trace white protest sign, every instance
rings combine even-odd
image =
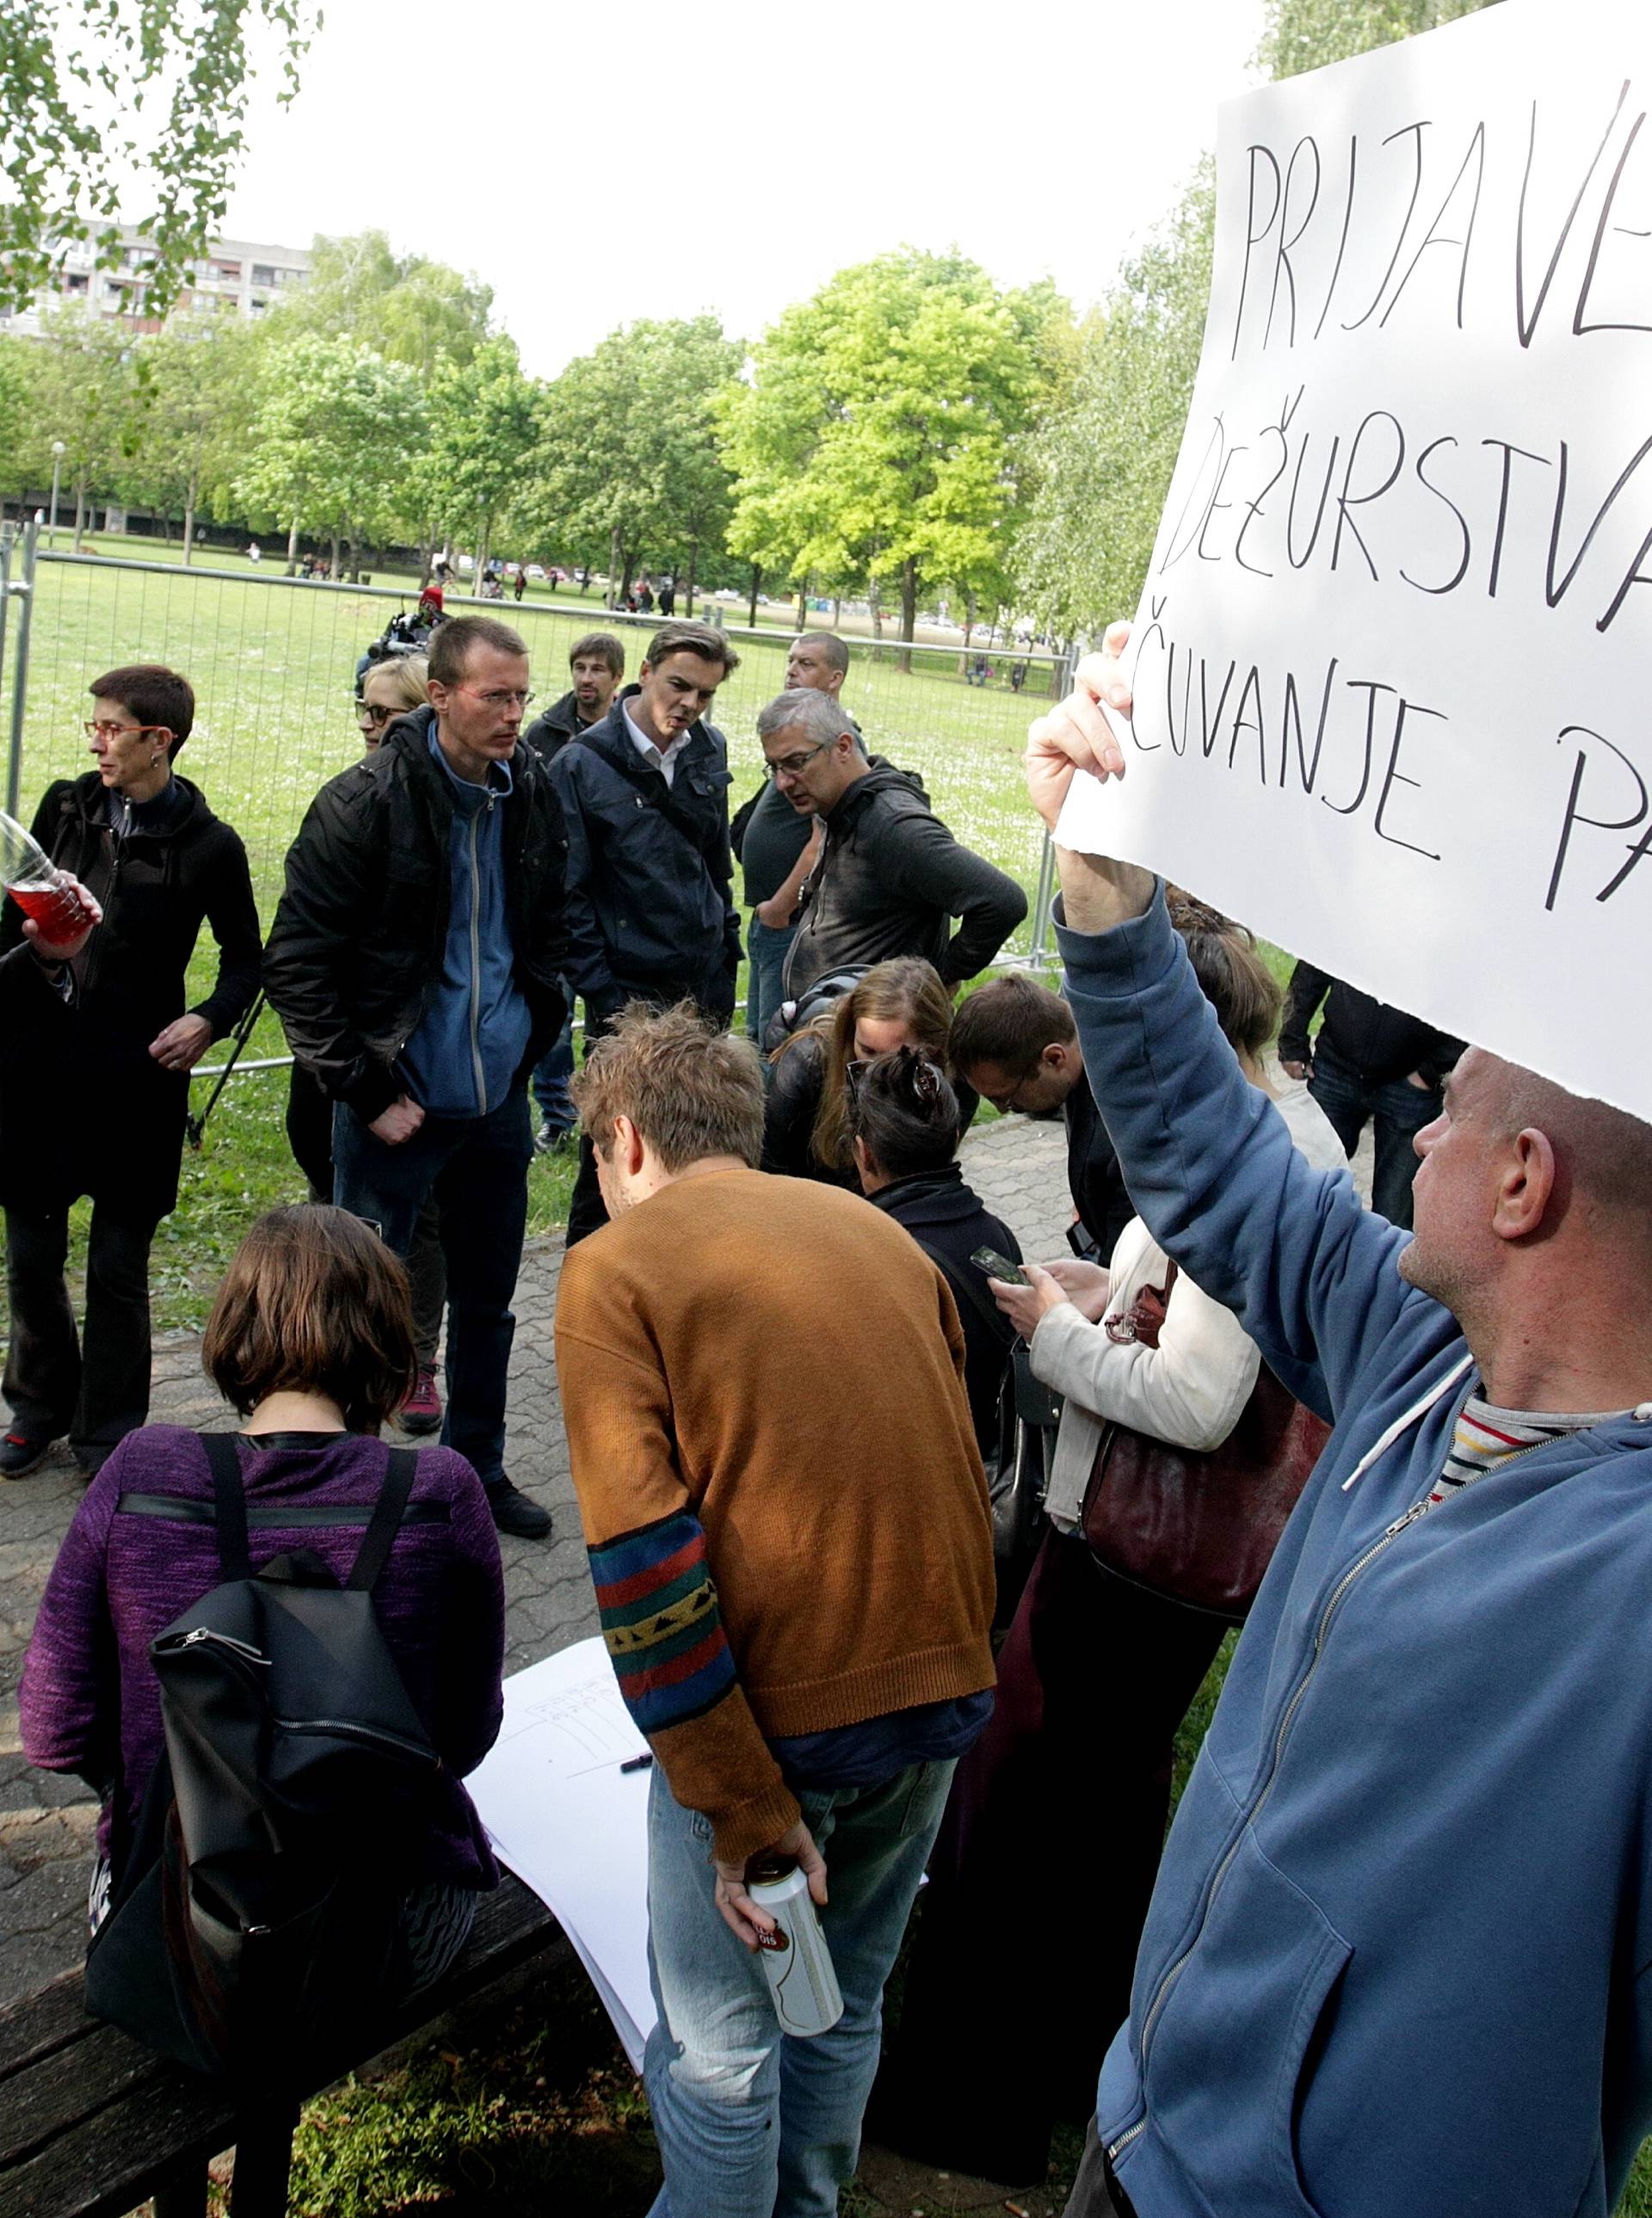
[[[1572,1087],[1652,1117],[1646,968],[1652,932],[1652,8],[1504,3],[1439,31],[1230,102],[1219,116],[1216,272],[1197,389],[1133,635],[1135,705],[1123,784],[1077,780],[1058,835],[1066,844],[1149,865],[1351,983]]]

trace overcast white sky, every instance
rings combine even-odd
[[[226,235],[303,247],[315,232],[384,228],[399,251],[418,250],[482,276],[530,372],[548,376],[624,321],[717,311],[729,331],[749,338],[841,267],[905,242],[940,249],[955,243],[1007,284],[1049,273],[1081,307],[1104,294],[1123,255],[1174,202],[1197,155],[1213,143],[1216,104],[1251,81],[1262,0],[1166,0],[1127,10],[1114,0],[1041,0],[990,8],[855,0],[784,9],[713,0],[630,0],[582,11],[537,0],[331,0],[291,107],[257,96]]]

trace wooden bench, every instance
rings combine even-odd
[[[0,2013],[0,2218],[121,2218],[152,2196],[158,2218],[205,2218],[207,2160],[232,2144],[238,2149],[231,2208],[235,2218],[277,2218],[285,2209],[294,2106],[240,2116],[212,2084],[167,2063],[122,2033],[87,2017],[83,2004],[83,1975],[77,1970]],[[566,1964],[573,1953],[552,1912],[508,1874],[497,1890],[480,1897],[473,1936],[452,1972],[386,2023],[377,2054],[461,2004],[472,2000],[541,1955]],[[337,2077],[337,2066],[305,2095]]]

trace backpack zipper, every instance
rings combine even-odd
[[[224,1649],[242,1661],[265,1668],[270,1668],[271,1659],[254,1646],[208,1627],[198,1626],[180,1636],[173,1636],[157,1641],[156,1645],[168,1654],[207,1644]]]
[[[272,1713],[272,1722],[282,1730],[298,1735],[337,1735],[391,1751],[439,1770],[442,1760],[434,1751],[400,1735],[349,1720],[328,1718],[295,1719]]]

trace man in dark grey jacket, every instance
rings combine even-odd
[[[803,891],[801,920],[788,960],[784,991],[795,998],[826,971],[906,955],[930,960],[949,987],[964,982],[991,962],[1027,911],[1026,895],[1014,881],[957,842],[931,810],[916,778],[864,753],[858,733],[838,703],[820,691],[796,689],[781,695],[758,715],[758,734],[777,785],[800,813],[825,820],[826,843]]]

